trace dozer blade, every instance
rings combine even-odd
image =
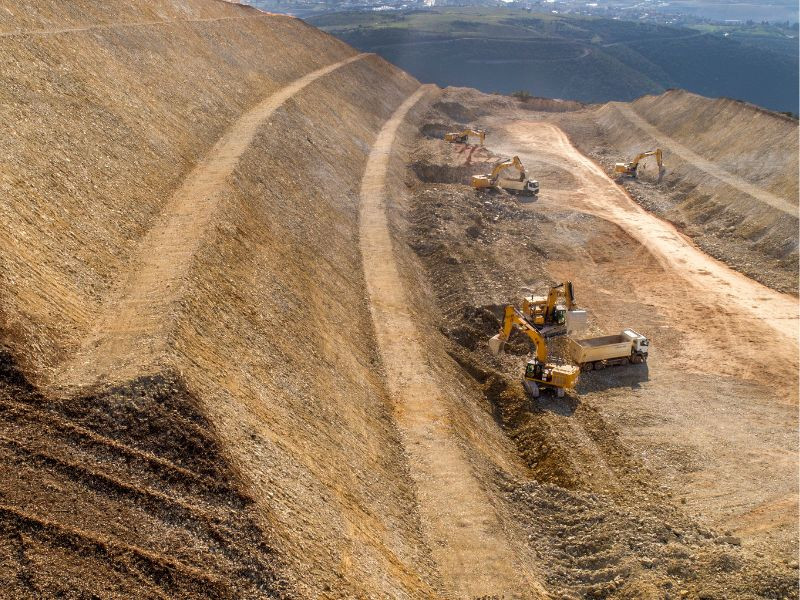
[[[493,355],[498,356],[504,352],[505,342],[506,341],[501,338],[500,334],[494,335],[496,336],[491,337],[488,344],[489,348]]]

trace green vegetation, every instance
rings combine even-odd
[[[517,90],[536,89],[536,95],[592,102],[631,99],[677,86],[711,97],[725,96],[749,101],[775,110],[798,112],[798,67],[797,38],[791,50],[785,43],[795,31],[792,27],[758,25],[745,36],[746,23],[725,30],[703,25],[693,29],[589,17],[569,17],[503,8],[444,8],[430,10],[332,13],[310,18],[309,22],[335,34],[361,50],[376,52],[424,81],[470,87],[509,94]]]

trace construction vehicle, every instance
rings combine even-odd
[[[633,364],[640,364],[647,361],[649,348],[649,340],[644,336],[630,329],[626,329],[621,334],[576,340],[571,338],[568,339],[568,351],[573,361],[584,371],[598,370],[610,366]]]
[[[501,162],[496,165],[490,174],[478,175],[473,176],[471,182],[472,187],[478,190],[497,188],[503,189],[518,194],[530,196],[536,196],[539,192],[539,185],[538,181],[530,179],[519,158],[515,156],[512,158]],[[502,177],[503,173],[512,168],[516,169],[518,173],[518,177],[514,178]]]
[[[639,164],[644,158],[651,156],[655,156],[659,170],[659,180],[661,179],[664,170],[662,158],[662,149],[656,149],[650,151],[644,152],[637,155],[631,162],[625,163],[619,162],[615,164],[614,173],[618,176],[636,178]]]
[[[562,335],[566,333],[577,333],[585,329],[587,322],[587,312],[577,308],[574,299],[574,289],[571,280],[552,287],[546,296],[540,296],[528,295],[523,298],[522,313],[530,323],[536,327],[542,334],[546,338]],[[559,290],[563,290],[564,298],[564,304],[558,304]]]
[[[489,340],[489,348],[494,355],[501,354],[514,328],[518,329],[527,335],[534,344],[536,351],[535,357],[527,362],[523,380],[523,384],[527,392],[534,398],[539,397],[541,389],[551,389],[555,391],[558,397],[563,397],[566,390],[574,388],[580,371],[577,367],[570,365],[558,365],[547,362],[548,351],[545,339],[537,329],[531,325],[523,315],[514,306],[508,305],[505,309],[503,325],[500,332]]]
[[[456,143],[467,143],[469,136],[478,137],[480,140],[480,145],[483,146],[484,144],[486,134],[485,130],[469,129],[470,128],[457,132],[446,133],[444,137],[445,141]]]

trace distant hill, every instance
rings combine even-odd
[[[443,85],[474,87],[487,92],[509,93],[524,89],[536,95],[599,102],[634,99],[644,94],[660,93],[670,88],[682,88],[710,97],[727,97],[744,100],[778,111],[798,112],[798,47],[785,51],[755,46],[697,30],[607,19],[537,14],[521,10],[476,8],[457,8],[398,12],[353,12],[326,14],[310,18],[310,22],[334,34],[359,49],[377,53],[422,80]]]

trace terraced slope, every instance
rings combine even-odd
[[[0,113],[10,129],[0,142],[0,340],[3,346],[1,469],[13,475],[2,482],[2,585],[17,597],[78,593],[117,597],[258,597],[262,596],[417,597],[430,595],[440,584],[420,532],[413,487],[375,355],[358,246],[358,188],[369,150],[384,122],[419,84],[376,57],[364,55],[296,20],[213,0],[70,3],[42,0],[32,3],[0,2]]]
[[[662,182],[656,182],[651,166],[644,163],[639,181],[626,182],[627,190],[647,208],[675,223],[695,240],[704,251],[726,262],[747,275],[780,291],[797,292],[798,244],[798,128],[796,120],[744,103],[726,99],[713,100],[680,90],[673,90],[658,96],[646,96],[628,104],[613,103],[573,113],[558,121],[578,146],[610,170],[614,161],[627,159],[644,150],[659,147],[663,148],[666,173]]]

